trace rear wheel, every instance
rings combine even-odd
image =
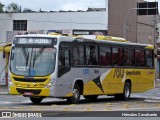
[[[124,89],[122,94],[116,94],[114,95],[115,99],[120,100],[126,100],[130,99],[131,90],[131,86],[129,82],[126,82],[124,86]]]
[[[88,96],[84,96],[85,99],[92,100],[96,100],[98,97],[98,95],[90,95]]]
[[[37,104],[41,103],[41,102],[43,98],[39,97],[30,97],[30,99],[33,103]]]
[[[77,104],[80,100],[81,90],[79,86],[80,85],[75,84],[73,91],[73,96],[68,98],[67,97],[67,102],[71,104]]]
[[[131,90],[131,86],[129,82],[126,82],[124,86],[123,94],[121,96],[123,100],[127,100],[130,99]]]

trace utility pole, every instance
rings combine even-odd
[[[156,31],[157,25],[157,19],[159,22],[160,18],[160,17],[156,17],[156,14],[153,18],[153,22],[154,34],[154,41],[153,42],[155,49],[154,53],[157,57],[157,49],[158,51],[157,44],[155,43],[157,43],[156,39],[156,35],[157,29]],[[155,58],[155,80],[159,79],[158,78],[158,71],[157,73],[158,70],[157,69],[159,68],[157,63],[158,61],[156,56]]]

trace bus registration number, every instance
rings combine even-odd
[[[24,95],[29,96],[33,95],[33,93],[31,92],[24,92]]]

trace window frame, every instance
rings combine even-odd
[[[13,20],[13,31],[27,31],[27,27],[28,21],[26,20]]]

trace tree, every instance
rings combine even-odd
[[[32,10],[28,8],[24,8],[23,12],[34,12]]]
[[[4,4],[3,6],[3,3],[2,5],[0,1],[0,13],[4,12],[3,11]]]
[[[7,7],[7,11],[10,12],[21,12],[21,6],[20,6],[16,3],[12,2],[14,3],[9,4]]]

